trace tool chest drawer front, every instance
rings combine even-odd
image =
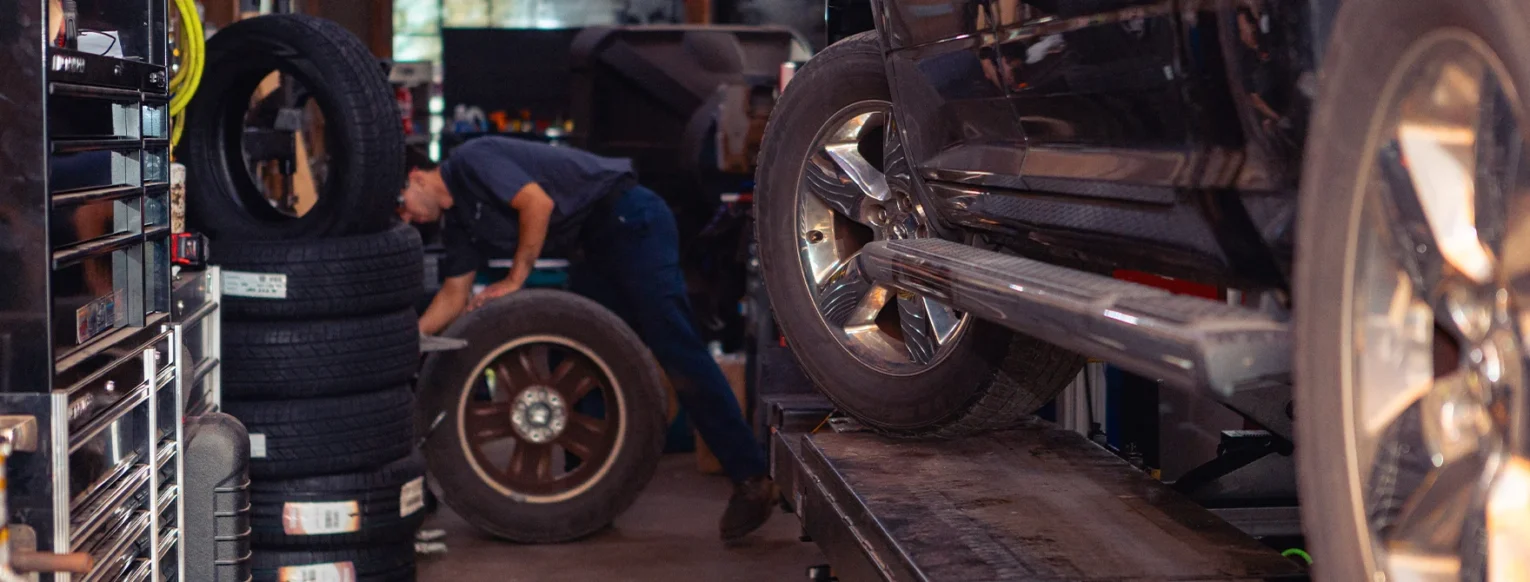
[[[181,551],[181,531],[179,514],[182,502],[176,472],[177,462],[172,456],[169,460],[162,458],[159,473],[160,486],[155,501],[155,519],[153,525],[157,534],[154,557],[160,565],[161,579],[170,579],[176,571]]]
[[[122,522],[117,530],[106,532],[92,538],[78,549],[93,556],[96,566],[91,573],[79,577],[80,582],[114,582],[122,580],[136,571],[140,561],[150,557],[150,529],[152,517],[148,511],[138,510],[128,519]]]
[[[141,461],[146,460],[135,453],[123,466],[99,475],[95,481],[81,490],[70,504],[69,533],[70,546],[72,550],[81,550],[92,547],[104,538],[114,536],[127,524],[140,515],[149,516],[151,467]]]
[[[176,321],[189,328],[207,319],[217,307],[213,287],[213,275],[212,271],[196,271],[182,270],[173,283],[173,314]],[[200,343],[195,335],[187,334],[186,345],[205,343],[205,337]]]
[[[135,349],[121,350],[127,353],[108,366],[63,390],[67,398],[68,445],[71,452],[93,440],[103,431],[136,409],[149,398],[150,370],[144,356],[150,346],[144,345]],[[140,411],[146,423],[146,411]],[[143,431],[144,443],[148,434]]]
[[[128,89],[118,89],[52,81],[48,88],[48,100],[49,114],[46,119],[49,133],[56,141],[117,138],[134,139],[138,138],[163,139],[168,137],[166,114],[168,107],[166,100],[161,96]]]
[[[48,166],[52,312],[55,357],[61,360],[114,331],[145,326],[152,315],[170,313],[169,144],[168,103],[162,90],[147,90],[135,83],[127,86],[57,77],[48,84],[49,123]],[[137,71],[132,64],[118,63],[113,70]]]
[[[141,91],[156,95],[165,95],[169,86],[165,68],[161,66],[51,46],[48,51],[49,78],[58,82],[96,87]]]
[[[116,359],[60,390],[67,403],[68,448],[71,454],[110,429],[113,436],[134,429],[141,438],[133,441],[138,449],[150,442],[147,409],[139,410],[151,398],[153,390],[171,384],[174,378],[173,361],[169,356],[174,348],[172,334],[164,331],[133,347],[108,346],[97,355],[102,358],[120,354]],[[74,368],[89,368],[82,363]],[[130,346],[138,342],[123,342]]]

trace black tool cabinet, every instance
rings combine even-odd
[[[216,405],[216,271],[173,273],[171,260],[169,80],[166,0],[0,0],[0,201],[0,432],[17,447],[7,462],[8,517],[14,546],[48,552],[87,552],[95,558],[96,568],[88,574],[41,574],[42,581],[178,580],[181,572],[183,416]],[[72,18],[57,18],[65,5],[78,9]]]

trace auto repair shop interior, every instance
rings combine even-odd
[[[672,580],[898,582],[1261,580],[1530,582],[1530,336],[1530,247],[1530,229],[1530,2],[1493,0],[0,0],[0,265],[0,581],[308,582]]]

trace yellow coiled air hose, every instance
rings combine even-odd
[[[171,81],[170,88],[172,94],[169,106],[172,123],[171,139],[172,149],[177,145],[183,132],[185,111],[200,83],[205,63],[205,34],[194,0],[173,0],[180,16],[181,66]]]

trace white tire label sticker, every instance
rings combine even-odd
[[[418,477],[403,485],[400,496],[400,517],[406,517],[411,515],[424,508],[424,477]]]
[[[283,505],[282,516],[284,532],[289,535],[329,535],[355,532],[360,530],[361,520],[358,501],[345,501],[343,502],[288,502]]]
[[[283,567],[279,569],[277,578],[278,582],[356,582],[357,577],[355,568],[352,562],[339,562],[335,563]]]
[[[287,276],[283,274],[257,273],[230,271],[223,271],[223,294],[228,296],[264,299],[285,299],[287,295]]]
[[[250,433],[250,454],[251,458],[265,458],[267,454],[266,445],[266,438],[264,434],[260,433]]]

